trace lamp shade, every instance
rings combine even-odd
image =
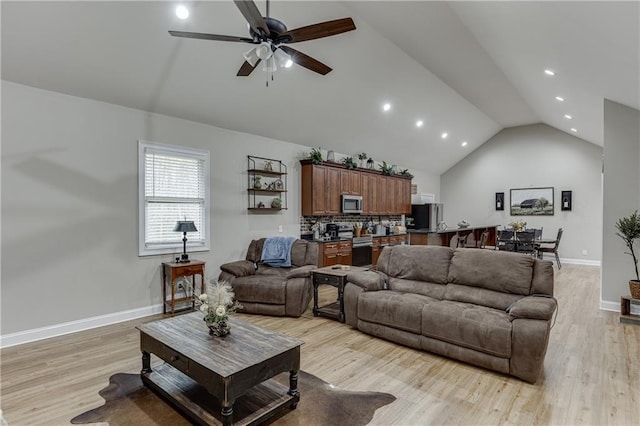
[[[197,229],[193,221],[177,221],[177,222],[173,230],[175,232],[180,232],[184,233],[189,232],[197,232]]]

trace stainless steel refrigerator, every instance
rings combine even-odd
[[[412,215],[414,227],[416,229],[424,229],[437,230],[439,223],[443,221],[443,204],[439,203],[426,203],[424,204],[412,204]]]

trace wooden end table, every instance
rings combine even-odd
[[[288,405],[291,409],[295,409],[300,398],[297,386],[297,373],[300,367],[300,347],[304,342],[286,335],[263,328],[234,317],[230,319],[231,333],[224,337],[211,337],[201,313],[192,313],[137,326],[140,331],[140,345],[142,353],[142,365],[141,376],[143,383],[153,391],[168,400],[193,422],[203,425],[257,424],[270,418]],[[283,372],[289,372],[289,387],[284,386],[272,378]],[[151,352],[167,363],[152,370],[150,364]]]
[[[312,280],[314,296],[313,315],[316,316],[321,315],[338,320],[343,323],[345,322],[344,306],[343,297],[347,273],[365,271],[371,268],[343,265],[334,265],[316,269],[311,271],[313,279]],[[318,305],[318,286],[321,284],[327,284],[338,288],[338,296],[336,302],[320,307]]]
[[[195,310],[195,276],[200,274],[201,280],[201,293],[205,293],[205,280],[204,275],[205,261],[192,260],[189,262],[166,262],[162,263],[162,268],[163,314],[167,314],[169,308],[171,316],[174,316],[176,311],[187,309]],[[187,276],[192,276],[193,295],[176,299],[176,294],[175,279]],[[190,306],[176,309],[176,304],[190,302]],[[167,301],[167,286],[170,286],[171,298]]]

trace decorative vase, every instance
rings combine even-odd
[[[217,337],[222,337],[230,333],[230,325],[225,321],[220,322],[206,322],[209,329],[209,334],[213,335]]]
[[[261,177],[259,176],[255,176],[254,179],[254,185],[253,185],[255,189],[260,189],[262,188]]]
[[[640,300],[640,281],[636,280],[630,280],[629,283],[629,287],[631,295],[632,298]]]
[[[374,167],[374,162],[372,158],[369,158],[367,161],[367,168],[369,169],[373,169]]]

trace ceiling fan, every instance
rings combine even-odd
[[[271,72],[276,71],[278,66],[283,67],[288,67],[295,63],[310,70],[323,75],[333,70],[322,62],[286,45],[332,36],[357,29],[351,17],[329,21],[289,30],[283,22],[269,16],[269,0],[266,3],[266,17],[262,16],[253,0],[234,0],[234,2],[248,23],[249,27],[250,38],[224,35],[177,31],[169,31],[170,35],[178,37],[220,41],[241,42],[257,45],[244,54],[245,59],[236,76],[249,76],[260,62],[264,60],[263,69]]]

